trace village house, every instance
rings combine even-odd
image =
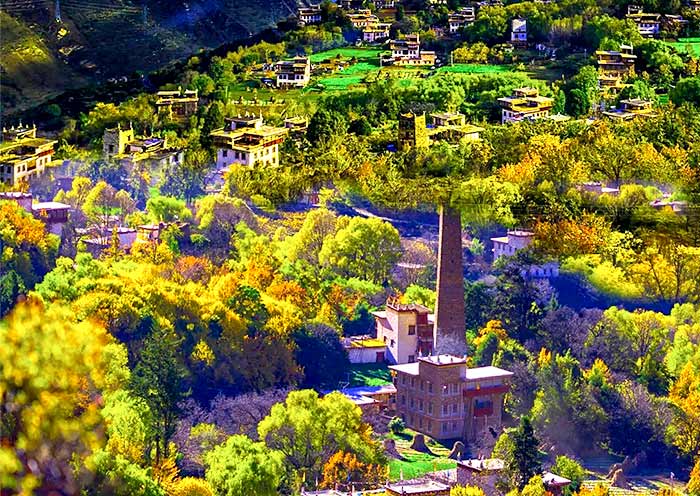
[[[93,237],[81,239],[86,251],[90,253],[94,258],[98,258],[106,251],[113,247],[122,252],[129,253],[137,238],[137,231],[136,229],[123,226],[119,226]]]
[[[449,355],[432,355],[418,358],[416,362],[389,366],[397,390],[396,401],[397,414],[403,418],[408,427],[438,440],[457,439],[472,442],[488,437],[495,439],[501,429],[504,394],[509,390],[508,380],[514,373],[493,366],[468,368],[466,358]]]
[[[511,35],[510,42],[512,46],[519,48],[527,48],[527,21],[522,18],[514,18],[511,23]]]
[[[173,168],[178,167],[183,163],[184,153],[183,149],[169,147],[165,138],[155,137],[135,137],[133,127],[123,129],[119,123],[116,128],[105,129],[103,136],[103,158],[110,161],[114,161],[122,165],[130,172],[136,169],[148,170],[151,174],[151,184],[153,185]]]
[[[640,99],[628,99],[620,101],[620,107],[617,109],[613,109],[603,112],[603,115],[613,120],[626,121],[641,117],[657,117],[658,114],[655,113],[653,109],[653,102],[649,100]]]
[[[433,347],[433,335],[434,317],[428,308],[416,303],[405,304],[401,303],[398,298],[388,298],[384,311],[373,311],[376,325],[376,340],[386,346],[384,358],[389,364],[398,364],[415,362],[416,358],[432,353]]]
[[[596,55],[599,72],[598,83],[599,81],[599,89],[604,92],[611,92],[616,93],[620,91],[624,85],[622,80],[634,75],[635,67],[635,63],[637,56],[633,54],[633,47],[629,45],[620,45],[620,51],[596,51]]]
[[[498,101],[502,109],[502,124],[509,122],[517,122],[528,119],[531,120],[548,117],[553,106],[554,100],[548,97],[540,96],[537,88],[523,87],[514,89],[512,96],[499,98]]]
[[[456,12],[450,13],[448,16],[448,27],[449,33],[453,34],[457,33],[465,27],[471,24],[475,21],[475,6],[468,6],[462,8]]]
[[[610,187],[600,182],[586,182],[576,186],[576,190],[577,189],[584,192],[591,193],[597,196],[603,195],[605,194],[615,196],[619,195],[620,189],[616,187]]]
[[[501,257],[506,257],[515,255],[519,251],[528,248],[534,240],[534,232],[526,230],[509,230],[506,236],[490,238],[493,244],[493,260],[495,261]],[[533,264],[524,269],[522,273],[523,277],[546,278],[559,276],[559,266],[556,261],[552,261],[541,264]]]
[[[284,140],[289,132],[288,127],[276,127],[264,125],[262,116],[247,115],[243,117],[225,118],[225,127],[211,133],[217,151],[216,162],[218,168],[222,169],[234,164],[250,166],[262,165],[267,166],[279,166],[279,146]]]
[[[348,355],[349,362],[354,364],[373,363],[384,363],[386,358],[386,343],[381,339],[367,335],[362,336],[345,337],[343,340],[343,345]]]
[[[369,25],[364,28],[362,34],[364,42],[369,43],[379,43],[389,39],[390,35],[390,30],[391,24],[387,23],[375,23],[377,24]]]
[[[434,66],[436,62],[436,55],[434,51],[426,51],[421,49],[420,42],[420,38],[418,34],[410,34],[398,40],[392,40],[390,43],[391,55],[387,58],[381,60],[382,64],[389,65],[397,65],[401,66],[412,65],[421,65]]]
[[[427,148],[432,142],[441,141],[446,141],[450,143],[457,143],[460,139],[479,140],[484,128],[467,123],[465,114],[450,112],[438,112],[430,114],[431,124],[427,125],[425,114],[408,113],[399,115],[398,136],[398,150],[405,150],[416,148]]]
[[[425,113],[418,114],[410,112],[399,115],[398,126],[398,149],[403,151],[411,149],[421,149],[426,148],[431,144],[427,132],[426,118]]]
[[[301,116],[295,116],[293,117],[285,118],[284,123],[284,127],[288,129],[291,136],[300,137],[306,133],[308,126],[308,118]]]
[[[385,489],[386,496],[449,496],[450,492],[450,486],[439,482],[427,479],[417,479],[413,480],[403,480],[386,484]]]
[[[640,10],[638,11],[629,12],[633,6],[631,4],[628,8],[628,13],[626,18],[632,20],[637,26],[640,35],[647,38],[655,38],[659,35],[661,24],[661,14],[653,13],[645,13]]]
[[[307,57],[296,57],[291,60],[277,62],[275,66],[277,88],[304,88],[310,81],[311,70],[310,59]]]
[[[175,120],[185,120],[196,113],[198,109],[198,90],[190,90],[179,88],[175,91],[160,91],[156,93],[157,97],[156,106],[159,114]]]
[[[54,147],[58,141],[36,137],[36,126],[24,126],[20,123],[19,127],[3,128],[2,139],[0,146],[0,182],[12,187],[41,174],[50,163],[55,152]]]
[[[379,10],[394,9],[396,6],[396,0],[373,0],[373,2],[375,9]]]
[[[72,206],[63,203],[55,202],[45,202],[33,203],[33,195],[30,193],[11,191],[9,192],[0,192],[0,200],[11,201],[16,203],[27,212],[32,214],[36,218],[44,223],[48,232],[61,237],[64,225],[68,222],[68,216]]]
[[[494,496],[502,493],[495,487],[505,467],[505,460],[497,458],[485,458],[481,457],[476,459],[458,460],[456,470],[456,484],[460,486],[476,486],[482,489],[486,496]],[[548,494],[555,496],[560,496],[565,487],[571,484],[571,480],[546,471],[542,473],[543,484]]]
[[[308,7],[299,7],[297,10],[297,17],[301,24],[315,24],[320,23],[322,19],[321,10],[320,5],[312,5]]]
[[[428,134],[432,142],[441,140],[453,143],[462,139],[473,140],[475,141],[480,139],[480,133],[484,131],[484,128],[466,123],[466,115],[455,112],[440,112],[430,114],[431,124],[428,128]]]
[[[360,9],[348,14],[347,16],[351,23],[353,27],[358,30],[361,30],[369,26],[375,25],[380,22],[379,18],[375,15],[368,9]]]

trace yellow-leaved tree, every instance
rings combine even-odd
[[[101,393],[112,391],[121,386],[128,376],[125,360],[126,353],[115,352],[121,347],[99,326],[87,321],[76,323],[70,310],[56,306],[47,308],[36,302],[20,304],[0,326],[0,489],[23,495],[49,492],[53,489],[77,494],[76,468],[86,456],[104,443],[101,413]]]

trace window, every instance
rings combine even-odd
[[[408,328],[408,335],[415,335],[416,333],[416,326],[414,325],[409,325]]]
[[[427,420],[427,430],[428,432],[432,431],[432,422],[431,420]]]
[[[429,402],[428,405],[428,414],[432,414],[433,412],[433,407],[432,402]]]
[[[442,426],[442,431],[443,433],[447,433],[448,429],[448,425],[447,423],[443,423]]]
[[[408,362],[411,363],[415,362],[415,355],[409,355],[408,358]]]
[[[404,375],[401,376],[401,381],[402,385],[405,385],[406,383],[406,376]]]
[[[443,404],[442,411],[443,415],[447,415],[448,413],[448,406],[447,404]]]
[[[227,157],[228,155],[228,150],[223,150],[222,155],[223,157]]]
[[[406,404],[406,400],[405,395],[401,395],[401,405],[405,405]]]
[[[393,339],[391,339],[390,344],[391,347],[395,347],[395,340]]]
[[[411,377],[411,387],[415,387],[415,377]]]
[[[453,414],[457,414],[457,405],[456,403],[452,405],[452,412]]]
[[[410,408],[413,409],[414,407],[414,399],[412,396],[410,399]]]
[[[423,391],[424,391],[424,382],[422,379],[420,382],[420,390]]]
[[[423,424],[423,419],[421,418],[419,418],[419,428],[421,428],[422,430]]]
[[[423,412],[423,400],[421,399],[419,399],[419,411]]]
[[[455,432],[457,431],[458,427],[457,428],[457,423],[453,422],[452,425],[452,431]]]
[[[443,396],[449,395],[448,394],[448,386],[447,384],[442,386],[442,392]]]
[[[433,384],[430,382],[428,382],[428,392],[432,394],[433,392]]]

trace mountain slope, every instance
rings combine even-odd
[[[159,68],[173,60],[185,57],[203,48],[212,48],[247,37],[275,24],[280,18],[288,16],[295,7],[294,0],[59,0],[60,22],[56,20],[56,0],[5,0],[0,5],[0,34],[2,41],[0,52],[0,68],[2,79],[0,94],[4,114],[35,105],[68,88],[73,88],[93,82],[126,76],[136,71],[147,71]]]

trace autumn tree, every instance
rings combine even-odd
[[[21,304],[0,326],[0,397],[2,401],[0,412],[0,478],[0,487],[12,493],[26,495],[58,489],[78,493],[74,468],[76,463],[80,466],[88,455],[102,444],[99,393],[117,389],[122,385],[127,374],[125,361],[111,360],[112,352],[117,345],[104,329],[89,322],[76,323],[73,312],[59,307],[44,308],[40,303]]]
[[[323,479],[321,485],[326,488],[340,488],[348,491],[351,487],[364,488],[371,488],[380,484],[386,476],[386,470],[380,465],[376,465],[369,463],[364,463],[359,460],[355,454],[339,451],[331,456],[323,468]]]

